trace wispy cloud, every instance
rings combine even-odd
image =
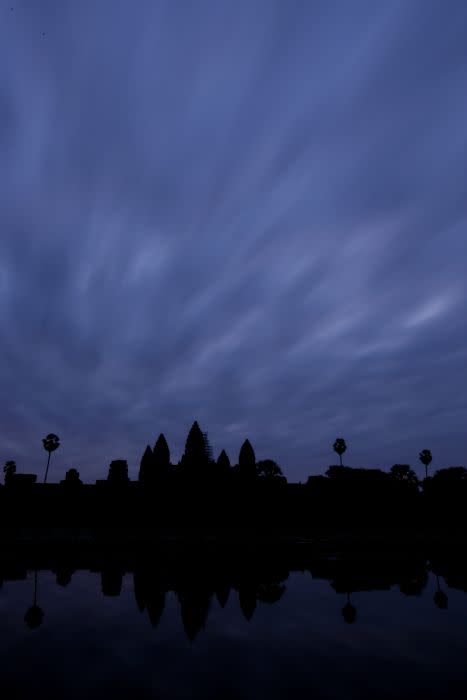
[[[194,418],[208,431],[216,454],[224,447],[235,462],[242,439],[249,436],[259,456],[276,458],[293,480],[334,462],[331,446],[337,434],[347,438],[349,463],[389,466],[398,461],[415,463],[420,449],[430,447],[438,464],[466,462],[460,441],[452,438],[464,431],[467,402],[458,389],[467,378],[465,165],[467,161],[467,8],[461,0],[449,4],[394,1],[384,8],[370,1],[294,3],[264,1],[229,3],[110,2],[45,2],[0,7],[0,41],[5,56],[0,66],[0,373],[3,459],[16,458],[20,469],[42,468],[41,437],[51,430],[63,438],[55,469],[77,466],[86,480],[104,475],[110,458],[127,457],[133,477],[143,448],[163,430],[177,460]]]

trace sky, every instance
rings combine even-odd
[[[164,432],[174,463],[180,459],[189,428],[196,419],[211,441],[215,458],[224,447],[234,464],[243,441],[249,437],[258,459],[276,459],[290,481],[301,481],[339,461],[331,447],[338,436],[347,441],[344,465],[389,468],[395,463],[409,463],[422,475],[419,451],[432,450],[432,469],[467,464],[465,433],[467,422],[467,5],[464,0],[340,0],[163,1],[159,0],[0,0],[0,461],[15,459],[18,471],[44,473],[46,458],[41,439],[50,431],[59,435],[62,445],[52,456],[49,481],[59,481],[69,467],[77,468],[85,482],[106,477],[111,459],[128,459],[130,478],[136,478],[142,452]]]

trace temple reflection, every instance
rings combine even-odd
[[[373,553],[348,553],[344,555],[315,554],[309,547],[264,551],[213,551],[202,548],[180,552],[164,551],[130,557],[94,557],[87,564],[85,555],[74,566],[69,557],[63,562],[58,554],[42,564],[35,557],[33,568],[26,561],[4,561],[0,566],[0,584],[28,579],[28,571],[33,571],[32,603],[24,616],[24,621],[31,630],[44,624],[44,611],[39,602],[40,571],[49,571],[54,574],[57,586],[68,587],[75,572],[86,570],[100,577],[100,592],[104,597],[119,597],[125,586],[132,585],[137,610],[146,616],[151,626],[156,629],[163,615],[168,594],[172,593],[177,601],[181,620],[188,640],[194,641],[206,626],[214,603],[222,609],[237,599],[239,611],[246,621],[252,622],[259,605],[277,605],[287,592],[287,579],[292,572],[305,572],[315,579],[325,580],[337,595],[336,614],[340,608],[343,621],[348,624],[358,624],[357,608],[353,594],[394,589],[406,596],[420,596],[426,590],[437,609],[448,610],[448,588],[467,591],[467,562],[449,552],[432,552],[428,558],[424,552],[416,551],[399,556]],[[430,595],[428,584],[433,587]]]

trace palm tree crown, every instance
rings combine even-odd
[[[340,459],[340,464],[342,467],[342,454],[346,451],[347,447],[344,439],[342,438],[337,438],[334,443],[333,448],[335,452],[339,455]]]
[[[425,468],[425,474],[427,478],[428,476],[428,466],[431,462],[432,460],[432,456],[430,450],[426,449],[424,449],[419,453],[419,457],[420,461],[424,464]]]
[[[44,483],[46,483],[48,471],[50,460],[51,452],[56,450],[60,445],[59,438],[57,435],[50,433],[42,440],[44,449],[49,453],[48,458],[44,480]]]

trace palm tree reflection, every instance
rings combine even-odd
[[[24,620],[29,629],[34,629],[38,627],[42,624],[44,613],[42,609],[37,605],[37,590],[38,574],[37,569],[34,573],[34,594],[33,605],[27,610],[25,615]]]

